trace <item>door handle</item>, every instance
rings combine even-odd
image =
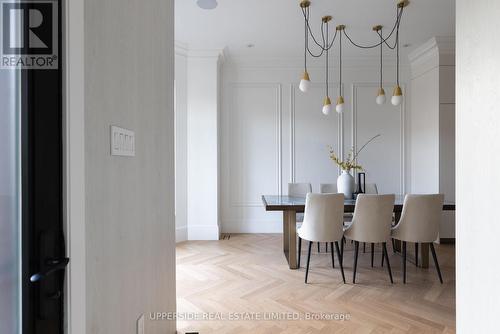
[[[37,282],[42,280],[46,277],[52,274],[57,271],[62,270],[66,269],[65,268],[68,264],[70,260],[69,258],[65,257],[63,258],[51,258],[46,260],[45,262],[46,266],[47,266],[45,270],[42,271],[31,276],[30,279],[31,282]]]

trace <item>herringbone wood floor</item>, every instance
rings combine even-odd
[[[281,235],[259,234],[231,235],[230,240],[210,241],[191,241],[180,243],[177,247],[177,280],[178,312],[186,315],[191,312],[198,314],[209,313],[217,319],[208,321],[192,320],[178,320],[178,332],[221,333],[273,333],[291,333],[455,333],[455,263],[454,246],[442,245],[436,247],[445,284],[440,284],[432,261],[429,269],[416,268],[413,264],[407,263],[407,285],[402,284],[400,256],[392,253],[392,247],[388,245],[395,283],[391,286],[386,268],[380,268],[381,248],[376,246],[375,268],[370,268],[370,255],[368,245],[366,254],[360,253],[356,283],[352,285],[353,248],[349,243],[343,256],[347,283],[343,285],[336,257],[336,269],[331,268],[331,254],[326,254],[323,245],[319,255],[314,244],[308,285],[304,284],[306,250],[307,246],[303,244],[302,267],[298,270],[290,270],[283,255]],[[351,315],[349,320],[300,320],[222,321],[220,317],[227,319],[230,312],[242,312],[236,315],[271,314],[266,312],[276,312],[303,316],[307,313],[322,314],[342,313]]]

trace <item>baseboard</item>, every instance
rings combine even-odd
[[[188,231],[187,226],[183,226],[181,227],[177,227],[176,230],[176,243],[184,241],[186,241],[188,236]]]
[[[220,233],[220,229],[218,225],[189,225],[188,227],[187,240],[219,240]]]
[[[455,238],[440,238],[440,244],[455,244]]]

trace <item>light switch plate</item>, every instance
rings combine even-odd
[[[133,131],[115,126],[111,126],[111,141],[110,139],[111,147],[111,155],[116,156],[135,156],[135,134]]]

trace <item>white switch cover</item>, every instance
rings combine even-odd
[[[133,131],[115,126],[111,126],[111,155],[116,156],[135,156],[135,134]]]
[[[137,321],[137,334],[145,334],[145,320],[144,313]]]

